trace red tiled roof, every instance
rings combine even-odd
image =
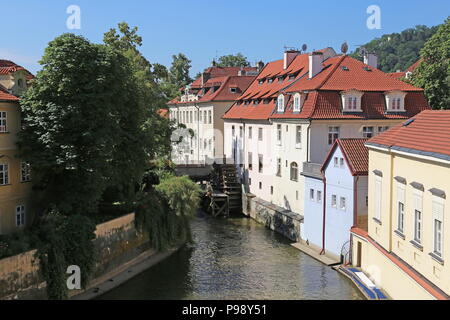
[[[410,120],[400,125],[398,125],[383,133],[369,140],[366,145],[379,145],[408,152],[417,153],[434,157],[450,160],[450,110],[426,110],[411,118],[412,123],[407,124]]]
[[[274,113],[269,117],[275,119],[290,119],[294,118],[307,119],[407,119],[424,110],[430,109],[425,97],[422,92],[408,92],[405,97],[405,113],[385,113],[386,106],[384,92],[367,92],[362,96],[361,103],[362,112],[346,113],[342,112],[342,101],[339,92],[335,91],[313,91],[306,94],[306,99],[303,105],[300,113],[294,113],[293,108],[292,99],[289,100],[283,113]]]
[[[5,87],[0,84],[0,101],[18,101],[19,99],[19,98],[9,93]]]
[[[410,72],[414,72],[421,63],[423,60],[423,58],[421,58],[417,61],[406,70],[408,73],[408,71]]]
[[[333,154],[336,147],[339,146],[349,167],[351,171],[352,175],[367,175],[368,171],[368,148],[364,146],[368,139],[358,138],[347,138],[345,139],[338,139],[335,143],[326,159],[322,168],[323,171],[327,163],[329,163],[332,154]]]
[[[27,80],[30,80],[34,78],[34,76],[29,71],[13,62],[9,60],[6,60],[0,59],[0,74],[4,75],[7,74],[15,72],[20,70],[24,70],[27,74]]]
[[[168,109],[166,109],[162,108],[157,111],[157,112],[160,116],[165,118],[169,118],[169,113]]]
[[[210,74],[210,78],[202,85],[202,76],[198,77],[191,85],[191,89],[199,89],[203,88],[220,87],[214,91],[210,90],[202,96],[200,96],[197,102],[222,101],[235,101],[247,88],[251,82],[255,79],[255,75],[246,75],[240,76],[238,75],[241,70],[247,71],[256,71],[257,67],[247,67],[243,68],[237,67],[210,67],[203,72]],[[190,102],[182,102],[178,99],[173,99],[167,103],[169,104],[173,104],[192,103]],[[237,88],[236,92],[231,92],[230,88]]]
[[[235,103],[225,115],[223,119],[255,119],[284,118],[329,119],[399,119],[411,117],[421,111],[429,108],[428,104],[421,89],[394,78],[377,69],[369,67],[363,63],[348,56],[342,55],[332,57],[324,61],[322,71],[311,79],[308,78],[309,62],[308,54],[301,54],[294,59],[288,69],[298,73],[293,81],[286,79],[280,83],[276,79],[270,84],[265,81],[261,86],[258,79],[263,79],[283,71],[283,60],[278,60],[267,64],[260,74],[239,99],[241,100],[258,99],[265,97],[275,97],[280,93],[308,92],[300,114],[292,112],[292,100],[287,96],[287,106],[282,114],[275,112],[275,103],[254,105],[248,105]],[[362,113],[343,113],[341,105],[340,92],[352,89],[365,92],[362,98]],[[405,105],[406,113],[390,114],[385,113],[385,105],[384,92],[395,90],[406,91]]]
[[[397,72],[393,73],[387,73],[388,75],[392,77],[400,80],[401,79],[405,77],[406,77],[406,73],[404,72]]]

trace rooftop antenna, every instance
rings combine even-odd
[[[346,55],[346,54],[348,51],[348,46],[347,42],[344,42],[341,46],[341,50],[342,54]]]

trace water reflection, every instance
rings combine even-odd
[[[102,299],[259,299],[362,299],[361,295],[348,280],[330,268],[323,265],[289,245],[288,240],[247,218],[215,219],[201,213],[192,222],[194,244],[183,248],[169,258],[119,287],[99,298]]]

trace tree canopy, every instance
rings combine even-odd
[[[426,43],[421,52],[422,61],[412,76],[411,82],[416,86],[423,88],[429,102],[433,109],[450,109],[450,17],[448,17],[445,22],[441,25],[437,31]]]
[[[37,211],[44,212],[54,207],[63,214],[84,214],[97,212],[99,203],[107,190],[111,192],[110,200],[123,200],[133,196],[136,185],[140,183],[148,162],[161,154],[167,155],[170,151],[170,122],[156,113],[157,109],[165,105],[166,98],[156,82],[150,64],[137,49],[142,44],[136,28],[130,29],[126,23],[119,24],[119,33],[114,28],[105,34],[105,44],[94,44],[82,37],[72,34],[63,34],[48,44],[41,62],[42,66],[32,85],[24,95],[21,102],[23,121],[18,143],[21,157],[30,163],[33,168],[38,207]]]
[[[216,65],[220,67],[246,67],[250,66],[250,63],[245,56],[241,53],[238,53],[234,55],[233,54],[221,56],[218,60]]]
[[[426,41],[436,32],[438,27],[436,26],[429,28],[423,25],[419,25],[414,28],[410,28],[405,30],[400,33],[385,34],[381,38],[377,38],[363,45],[364,48],[371,53],[375,53],[378,57],[378,68],[385,72],[395,72],[398,70],[404,71],[413,64],[420,58],[420,51],[423,47]],[[353,57],[361,60],[362,58],[356,50],[350,55]]]

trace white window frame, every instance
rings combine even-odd
[[[344,168],[345,167],[344,164],[344,158],[341,157],[339,160],[339,166],[340,168]]]
[[[404,112],[405,110],[405,100],[406,92],[398,91],[394,91],[392,92],[387,92],[385,95],[387,110],[387,111],[394,112]]]
[[[302,104],[301,97],[302,97],[300,93],[296,93],[294,96],[293,108],[293,112],[300,112],[301,110],[301,102]]]
[[[301,149],[302,147],[302,126],[298,125],[296,126],[295,137],[296,141],[295,146],[297,149]]]
[[[0,133],[7,133],[7,112],[5,111],[0,111]]]
[[[277,177],[281,177],[282,176],[281,171],[281,158],[277,158],[276,167],[277,165],[276,170],[276,175]]]
[[[263,141],[263,128],[259,127],[258,130],[258,141]]]
[[[24,205],[18,205],[17,207],[16,205],[16,210],[15,214],[16,220],[16,225],[17,227],[21,227],[25,225],[25,223],[26,209]]]
[[[404,185],[398,182],[397,187],[397,231],[398,231],[403,234],[404,232],[404,228],[405,214],[404,216],[405,210],[405,195],[406,191]]]
[[[433,230],[432,243],[433,253],[441,258],[443,256],[444,236],[444,220],[445,204],[445,200],[437,196],[433,196],[432,201],[432,217],[433,221],[432,226]],[[437,237],[436,221],[440,221],[440,230],[439,237]],[[439,238],[439,246],[437,242]]]
[[[356,91],[354,90],[350,90],[352,91],[344,92],[341,95],[343,110],[343,111],[352,112],[361,112],[362,110],[361,105],[361,101],[363,93],[363,92]]]
[[[9,185],[9,164],[5,163],[0,163],[0,169],[1,167],[0,174],[0,185]]]
[[[376,175],[375,176],[374,182],[375,186],[374,209],[374,218],[378,220],[378,221],[382,221],[381,218],[382,204],[383,196],[382,198],[383,192],[382,193],[383,188],[382,179],[380,176]]]
[[[248,152],[248,168],[251,172],[253,169],[253,161],[252,152]]]
[[[297,162],[292,162],[290,165],[290,180],[293,181],[298,182],[299,171],[299,167]],[[294,175],[294,171],[295,169],[295,173]]]
[[[416,243],[420,244],[422,243],[423,231],[423,192],[419,190],[415,189],[414,188],[413,197],[414,204],[413,211],[414,209],[413,215],[414,223],[413,234],[413,238]]]
[[[330,127],[332,126],[328,127],[328,145],[333,145],[338,138],[339,140],[340,132],[340,128],[341,127],[337,126]]]
[[[248,131],[248,139],[252,139],[252,126],[249,126]]]
[[[277,99],[277,111],[280,112],[284,112],[284,95],[282,94],[280,94]]]
[[[340,208],[342,211],[346,211],[347,207],[346,206],[346,197],[340,197]]]
[[[374,127],[372,126],[364,126],[363,129],[363,138],[367,138],[366,139],[374,137],[375,133]]]
[[[314,201],[315,199],[315,190],[311,188],[310,189],[310,196],[309,194],[310,201]]]
[[[334,193],[331,197],[331,205],[333,208],[337,208],[337,195],[334,195]]]
[[[320,203],[322,202],[322,191],[318,190],[317,189],[316,198],[317,202]]]
[[[334,157],[334,167],[337,168],[339,167],[339,158],[338,157]]]

